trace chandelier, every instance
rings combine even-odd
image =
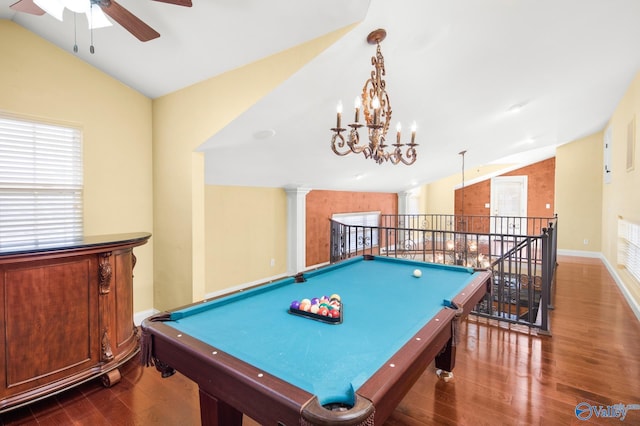
[[[407,144],[401,143],[401,124],[397,122],[396,131],[396,143],[392,144],[393,149],[387,150],[389,146],[385,144],[392,114],[389,97],[386,91],[384,60],[379,43],[386,38],[386,30],[378,29],[368,34],[367,43],[377,45],[376,55],[370,58],[374,69],[362,90],[362,94],[355,99],[355,121],[347,126],[351,129],[341,128],[342,103],[338,102],[336,127],[331,129],[334,133],[331,139],[331,146],[334,153],[340,156],[344,156],[351,153],[364,154],[365,158],[372,159],[379,164],[388,161],[394,164],[402,163],[408,165],[414,164],[417,156],[415,139],[416,127],[415,121],[411,128],[411,142]],[[366,126],[368,135],[368,144],[360,144],[359,128]],[[360,112],[362,108],[364,122],[360,123]],[[343,135],[346,131],[349,135]]]

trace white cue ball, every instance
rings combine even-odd
[[[413,276],[418,278],[422,276],[422,274],[421,270],[417,269],[416,268],[413,272]]]

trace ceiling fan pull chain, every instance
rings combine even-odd
[[[77,39],[77,25],[76,18],[77,14],[74,12],[74,45],[73,49],[74,53],[76,53],[78,52]]]
[[[90,29],[90,37],[91,41],[90,48],[90,53],[93,54],[95,50],[93,44],[93,4],[91,4],[89,10],[89,19],[91,20]]]

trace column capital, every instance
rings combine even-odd
[[[284,189],[287,194],[292,194],[305,195],[312,190],[309,188],[303,187],[289,186],[285,186]]]

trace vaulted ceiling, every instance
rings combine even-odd
[[[79,50],[77,56],[153,99],[356,23],[352,30],[219,132],[202,143],[200,149],[206,153],[206,180],[212,184],[258,186],[302,186],[312,188],[396,192],[460,172],[460,151],[465,150],[468,168],[495,162],[528,163],[552,156],[556,147],[601,130],[640,68],[640,1],[634,0],[323,0],[193,0],[193,7],[183,7],[150,0],[117,0],[161,34],[160,38],[142,43],[118,25],[93,31],[94,54],[89,54],[90,36],[84,16],[77,17],[75,37],[73,13],[66,11],[64,23],[47,15],[37,16],[16,12],[8,7],[17,0],[0,0],[0,17],[11,20],[70,52],[76,39]],[[370,59],[376,48],[366,43],[367,34],[377,28],[385,28],[388,34],[382,45],[394,123],[402,120],[405,130],[412,121],[417,122],[418,161],[412,166],[373,163],[360,155],[339,157],[332,153],[329,143],[338,99],[345,105],[345,121],[350,122],[352,100],[360,91],[371,70]],[[245,155],[242,164],[230,161],[240,150]]]

